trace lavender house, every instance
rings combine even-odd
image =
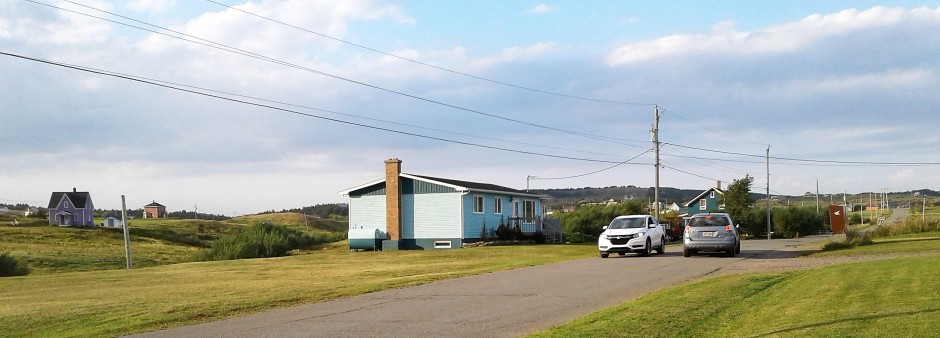
[[[89,192],[77,192],[74,187],[72,192],[53,192],[49,204],[48,209],[49,225],[71,226],[94,227],[93,211],[94,207]]]

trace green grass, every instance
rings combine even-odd
[[[712,278],[659,291],[533,335],[539,337],[761,337],[786,336],[817,337],[869,337],[898,336],[929,337],[940,331],[940,256],[927,256],[836,265],[812,270],[771,274],[739,274]]]
[[[234,218],[228,221],[235,223],[244,224],[251,224],[262,221],[285,225],[310,231],[345,232],[348,230],[348,223],[334,220],[321,218],[314,216],[297,213],[273,213],[266,214],[243,216]]]
[[[423,284],[439,280],[573,259],[596,256],[594,245],[544,245],[473,248],[454,250],[367,252],[349,253],[341,243],[309,255],[265,259],[188,263],[139,269],[62,273],[0,279],[0,331],[5,336],[114,336],[202,322],[262,311],[276,307],[329,300],[387,289]]]
[[[88,271],[125,268],[123,228],[80,228],[49,226],[47,220],[16,218],[21,222],[19,226],[12,226],[7,222],[0,222],[0,252],[9,252],[15,256],[24,258],[34,274],[41,274],[76,271]],[[334,229],[346,229],[346,223],[310,217],[305,227],[302,214],[273,214],[243,217],[232,221],[222,221],[181,219],[130,219],[130,227],[133,264],[136,268],[196,261],[200,250],[209,247],[211,242],[223,235],[239,230],[254,222],[267,221],[274,223],[284,221],[294,228],[309,232],[316,237],[336,237]],[[309,253],[311,250],[297,250],[295,254]],[[99,224],[104,222],[99,219],[95,222]]]

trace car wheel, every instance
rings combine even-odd
[[[725,253],[725,257],[735,257],[735,249],[731,248],[733,249],[728,249]]]
[[[602,258],[608,258],[609,256],[609,254],[607,253],[601,253],[600,256]]]
[[[740,254],[740,250],[741,250],[740,246],[740,242],[738,242],[737,247],[736,245],[735,252],[736,254]]]
[[[640,254],[642,256],[647,257],[645,256],[650,256],[651,250],[651,240],[649,239],[647,239],[645,246],[643,250]]]
[[[657,253],[661,255],[665,253],[665,248],[666,240],[664,236],[661,240],[660,246],[656,249]]]
[[[683,248],[683,256],[686,257],[691,257],[692,254],[690,250],[686,248]]]

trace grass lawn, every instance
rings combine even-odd
[[[907,253],[924,253],[920,256],[834,265],[811,270],[766,274],[737,274],[711,278],[662,290],[533,335],[537,337],[665,337],[737,337],[742,336],[869,337],[896,336],[931,337],[940,331],[940,232],[929,232],[876,239],[874,244],[836,251],[816,253],[812,257]]]
[[[416,285],[439,280],[586,257],[595,257],[597,247],[590,245],[552,245],[508,246],[429,251],[347,252],[342,245],[308,255],[263,259],[189,263],[128,270],[114,270],[47,274],[0,278],[0,336],[114,336],[219,319],[256,312],[276,307],[329,300],[381,290]]]
[[[539,337],[739,337],[747,336],[862,337],[931,337],[940,331],[940,255],[835,265],[812,270],[770,274],[738,274],[712,278],[659,291],[533,335]]]

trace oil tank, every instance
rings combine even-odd
[[[381,250],[382,246],[382,242],[385,238],[384,234],[379,229],[365,228],[355,228],[349,230],[348,238],[349,248],[351,250]]]

